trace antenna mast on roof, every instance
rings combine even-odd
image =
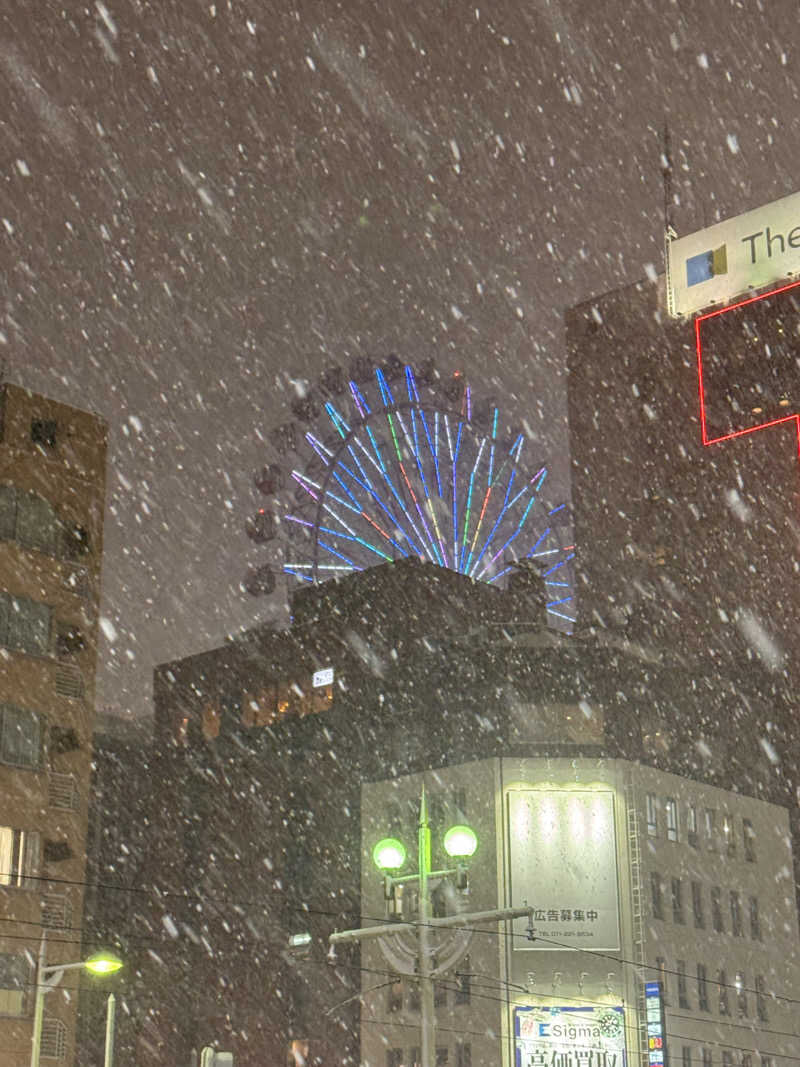
[[[670,260],[670,243],[678,237],[672,222],[672,208],[673,204],[672,189],[672,169],[671,140],[668,122],[665,121],[663,134],[662,169],[664,196],[664,215],[665,271],[667,309],[670,316],[674,316],[674,301],[671,277]]]

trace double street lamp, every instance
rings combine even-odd
[[[473,933],[467,928],[477,923],[504,920],[527,916],[529,920],[529,936],[532,936],[532,909],[528,907],[500,909],[469,913],[462,912],[445,918],[432,918],[431,882],[452,879],[463,898],[468,886],[468,862],[477,849],[477,837],[471,828],[462,824],[451,827],[444,836],[443,847],[456,866],[441,870],[431,870],[431,836],[424,784],[421,792],[418,836],[418,865],[416,873],[400,874],[406,860],[406,849],[397,838],[383,838],[373,849],[373,861],[384,876],[384,896],[388,916],[398,916],[387,924],[333,933],[328,940],[332,947],[340,943],[377,939],[383,955],[397,973],[417,978],[420,988],[421,1049],[421,1067],[435,1067],[435,1032],[434,979],[454,965],[466,952]],[[402,922],[402,904],[396,890],[408,884],[417,884],[419,897],[417,922]],[[439,930],[453,930],[455,935],[446,946],[434,946],[433,934]],[[414,944],[409,948],[402,943],[402,933],[414,934]],[[442,951],[441,959],[435,958],[440,947]]]
[[[98,952],[85,960],[47,965],[45,961],[46,942],[43,936],[40,947],[36,978],[36,991],[31,1058],[31,1067],[39,1067],[40,1062],[45,996],[59,984],[65,972],[69,970],[82,969],[99,976],[109,975],[118,971],[124,964],[114,953]],[[109,998],[106,1033],[105,1054],[106,1067],[111,1067],[111,1058],[113,1046],[114,995]]]

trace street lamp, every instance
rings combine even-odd
[[[123,965],[122,960],[111,952],[99,952],[82,961],[45,965],[46,942],[43,935],[40,947],[36,980],[36,995],[32,1041],[31,1067],[39,1067],[41,1051],[41,1045],[45,995],[53,990],[60,982],[65,971],[76,969],[86,970],[99,976],[104,976],[117,972]],[[113,1048],[113,1000],[109,997],[106,1037],[106,1067],[111,1067],[110,1055]]]
[[[403,875],[398,873],[405,863],[406,850],[397,838],[383,838],[373,849],[373,861],[384,876],[384,895],[388,916],[401,916],[401,908],[397,907],[396,888],[409,883],[417,883],[419,888],[419,915],[417,923],[394,921],[384,925],[337,932],[330,935],[329,942],[332,947],[339,943],[376,938],[384,956],[398,973],[416,977],[420,986],[421,1050],[421,1067],[434,1067],[435,1047],[435,1017],[433,980],[452,966],[464,955],[472,937],[469,927],[477,923],[504,920],[527,916],[529,921],[529,937],[533,936],[532,919],[533,911],[530,907],[501,909],[437,918],[433,917],[429,881],[455,876],[456,887],[464,894],[467,889],[467,862],[477,849],[477,837],[471,828],[462,824],[450,828],[444,836],[445,851],[456,863],[456,867],[435,871],[431,869],[431,837],[424,784],[421,793],[418,838],[418,873]],[[432,932],[441,929],[459,930],[446,950],[444,959],[435,962]],[[405,946],[400,935],[405,932],[413,933],[415,941],[412,947]]]

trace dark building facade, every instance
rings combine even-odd
[[[301,591],[294,596],[292,626],[284,633],[258,628],[216,649],[157,668],[155,738],[149,748],[120,739],[96,743],[96,798],[89,829],[95,847],[89,881],[100,886],[87,919],[105,937],[114,932],[130,966],[120,975],[119,1051],[139,1064],[188,1063],[206,1043],[234,1051],[237,1067],[283,1061],[293,1042],[308,1043],[310,1063],[359,1063],[361,963],[355,951],[328,962],[325,947],[329,932],[361,924],[361,792],[364,784],[494,757],[623,758],[785,804],[784,781],[760,741],[773,717],[775,677],[758,658],[734,675],[710,657],[685,658],[659,650],[653,642],[610,630],[569,638],[547,631],[537,575],[522,571],[504,592],[436,567],[405,560]],[[289,934],[309,930],[315,940],[302,959],[286,952]],[[87,1019],[85,1063],[103,1062],[90,1034],[102,1032]],[[718,721],[736,724],[721,736]]]
[[[759,658],[776,680],[795,676],[800,662],[800,646],[795,624],[800,563],[797,425],[792,421],[708,445],[703,443],[698,375],[697,341],[694,321],[668,318],[659,284],[641,283],[588,301],[567,311],[568,391],[577,554],[579,626],[648,641],[691,662],[702,656],[737,673]],[[780,315],[774,314],[775,337],[770,335],[770,323],[759,306],[747,319],[720,317],[718,350],[753,349],[752,330],[761,331],[761,351],[784,330]],[[731,358],[725,376],[716,371],[715,395],[726,393],[726,409],[743,408],[741,426],[757,422],[752,366],[745,383]],[[762,379],[770,390],[768,367]]]

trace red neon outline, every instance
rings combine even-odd
[[[758,425],[712,438],[707,436],[706,410],[702,360],[702,348],[700,336],[700,323],[708,319],[716,317],[741,307],[796,288],[800,285],[800,281],[784,285],[766,293],[740,301],[735,304],[714,310],[698,316],[694,319],[698,373],[698,382],[702,445],[707,446],[750,434],[774,426],[790,422],[795,422],[798,445],[798,459],[800,459],[800,412],[768,421]]]

